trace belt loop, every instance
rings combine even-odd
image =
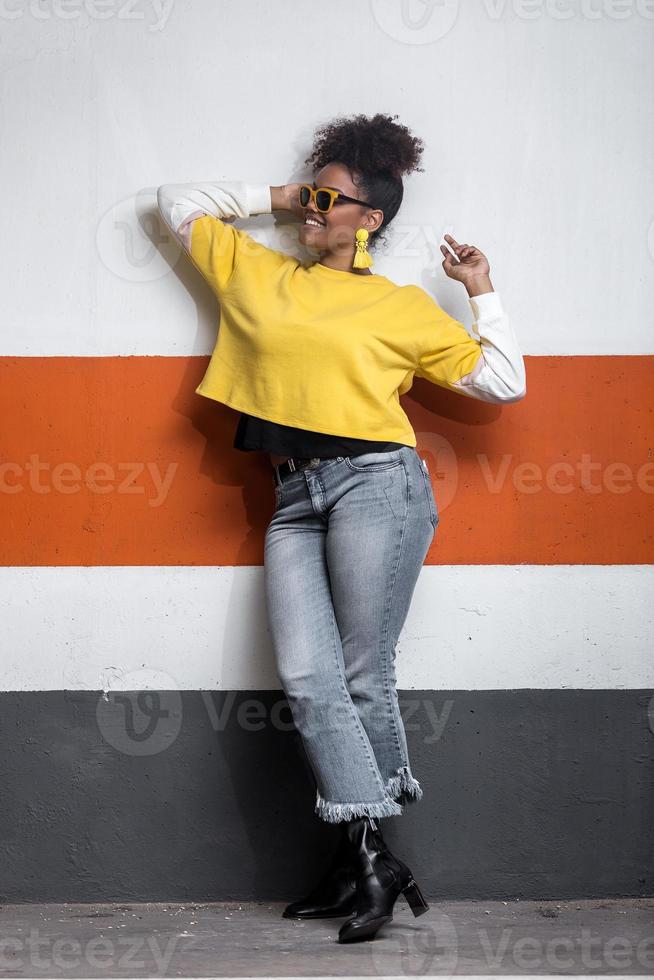
[[[289,457],[287,461],[289,468],[292,472],[296,470],[296,467],[295,462],[293,457]]]

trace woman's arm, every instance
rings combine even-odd
[[[245,231],[230,224],[234,218],[243,218],[287,207],[293,211],[293,184],[273,188],[267,184],[238,181],[208,181],[180,184],[164,184],[157,188],[157,199],[159,210],[166,224],[220,299],[232,281],[236,268],[243,261],[263,263],[270,272],[288,262],[296,261],[292,257],[263,245]]]
[[[162,217],[184,249],[190,254],[193,221],[208,214],[222,220],[229,220],[237,217],[244,218],[254,214],[269,213],[273,210],[271,187],[267,184],[238,181],[223,181],[219,182],[199,182],[180,184],[164,184],[157,188],[157,203]]]
[[[449,235],[444,235],[445,239],[455,253],[456,261],[445,245],[440,247],[445,257],[442,266],[447,275],[464,285],[468,293],[474,317],[472,329],[481,344],[481,353],[472,371],[452,383],[453,390],[481,400],[495,402],[511,402],[519,400],[526,395],[526,376],[524,360],[508,317],[503,309],[499,295],[494,291],[490,278],[490,268],[486,256],[474,246],[461,245]]]
[[[472,330],[482,348],[473,370],[452,383],[451,387],[459,393],[488,402],[515,402],[526,396],[526,374],[524,360],[508,317],[502,307],[499,293],[493,291],[480,294],[471,294],[470,301],[474,318]]]

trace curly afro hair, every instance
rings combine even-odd
[[[363,195],[374,207],[384,211],[383,223],[370,237],[370,245],[374,244],[384,227],[391,221],[398,211],[403,197],[402,175],[423,170],[419,165],[424,146],[423,140],[411,134],[406,126],[393,121],[399,117],[379,113],[369,118],[362,114],[334,119],[315,132],[312,153],[306,158],[305,163],[318,170],[333,162],[343,163],[350,170],[353,182],[362,189]]]

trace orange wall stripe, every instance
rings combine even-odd
[[[208,357],[7,357],[1,359],[0,505],[2,509],[2,565],[257,565],[263,562],[263,535],[274,505],[271,467],[265,454],[240,452],[231,448],[238,413],[194,393],[206,367]],[[417,379],[403,403],[416,432],[419,452],[427,459],[441,520],[426,562],[437,564],[612,564],[653,562],[654,484],[653,357],[649,356],[526,357],[528,393],[520,402],[503,406],[478,402]]]

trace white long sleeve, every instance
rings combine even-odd
[[[489,292],[470,298],[474,319],[472,330],[481,343],[481,355],[473,371],[451,384],[453,388],[464,395],[488,402],[516,402],[526,395],[526,373],[524,361],[514,331],[497,292]]]
[[[166,223],[185,250],[190,253],[191,229],[193,221],[197,218],[208,214],[223,220],[229,220],[237,217],[244,218],[261,213],[268,213],[272,211],[270,186],[266,184],[237,181],[208,181],[179,184],[165,184],[158,187],[157,194],[157,201],[160,212]]]

